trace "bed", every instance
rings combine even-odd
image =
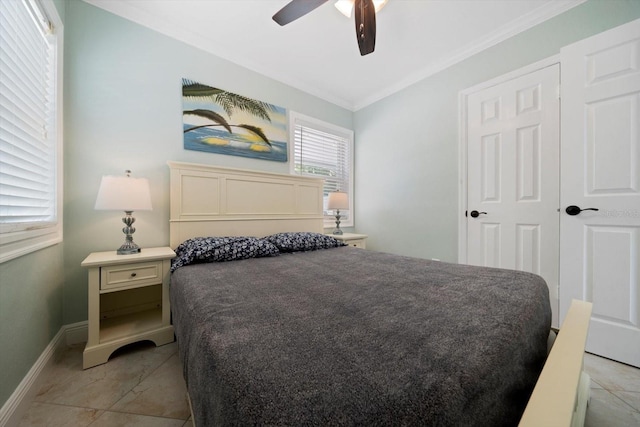
[[[582,373],[582,355],[589,307],[578,305],[577,322],[567,334],[564,327],[545,366],[551,318],[547,286],[540,277],[527,273],[430,261],[341,246],[335,240],[322,235],[322,182],[316,179],[171,162],[170,243],[179,255],[214,247],[217,262],[175,263],[171,279],[171,310],[195,426],[232,425],[440,425],[444,426],[557,425],[581,424],[580,392],[588,381]],[[550,361],[560,360],[558,369],[574,400],[555,410],[554,395],[566,392],[554,377],[548,390],[539,382]],[[563,349],[568,337],[578,341]],[[542,417],[551,417],[552,423],[541,424]],[[559,346],[563,354],[553,356]]]

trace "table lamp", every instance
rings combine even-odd
[[[329,193],[327,209],[336,211],[336,227],[333,232],[334,235],[342,235],[343,233],[340,227],[340,209],[349,209],[349,205],[348,196],[345,192],[336,191]]]
[[[122,230],[126,236],[125,241],[121,247],[117,250],[117,254],[124,255],[140,253],[141,249],[133,240],[132,236],[136,229],[131,225],[136,221],[132,215],[133,211],[146,210],[152,209],[148,179],[144,178],[132,178],[130,170],[125,170],[126,176],[103,176],[101,182],[95,206],[95,210],[121,210],[125,212],[125,216],[122,220],[125,226]]]

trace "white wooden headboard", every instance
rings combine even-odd
[[[295,175],[278,174],[170,161],[170,246],[174,248],[186,239],[203,236],[255,236],[260,237],[277,232],[292,231],[302,231],[323,232],[323,180]]]

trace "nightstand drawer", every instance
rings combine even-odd
[[[366,249],[366,240],[368,236],[364,234],[348,233],[344,233],[340,235],[328,234],[328,235],[333,237],[345,243],[350,246],[363,249]]]
[[[102,267],[101,272],[100,289],[103,290],[134,286],[140,286],[150,284],[157,284],[162,283],[162,261],[156,262],[138,263],[123,265]]]
[[[359,239],[355,240],[349,240],[344,242],[346,243],[350,246],[358,248],[366,249],[366,244],[365,239]]]

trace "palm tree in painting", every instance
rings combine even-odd
[[[276,107],[271,104],[255,100],[186,79],[183,79],[182,93],[185,98],[208,100],[213,102],[221,106],[230,118],[236,110],[246,112],[254,116],[265,120],[271,122],[269,112],[276,112]],[[256,126],[245,124],[231,124],[221,115],[213,111],[205,109],[195,109],[193,110],[184,110],[182,115],[192,115],[207,119],[214,123],[202,125],[192,127],[184,130],[184,133],[205,127],[223,127],[231,134],[234,127],[244,129],[257,136],[271,147],[271,143],[264,133],[262,129]]]

